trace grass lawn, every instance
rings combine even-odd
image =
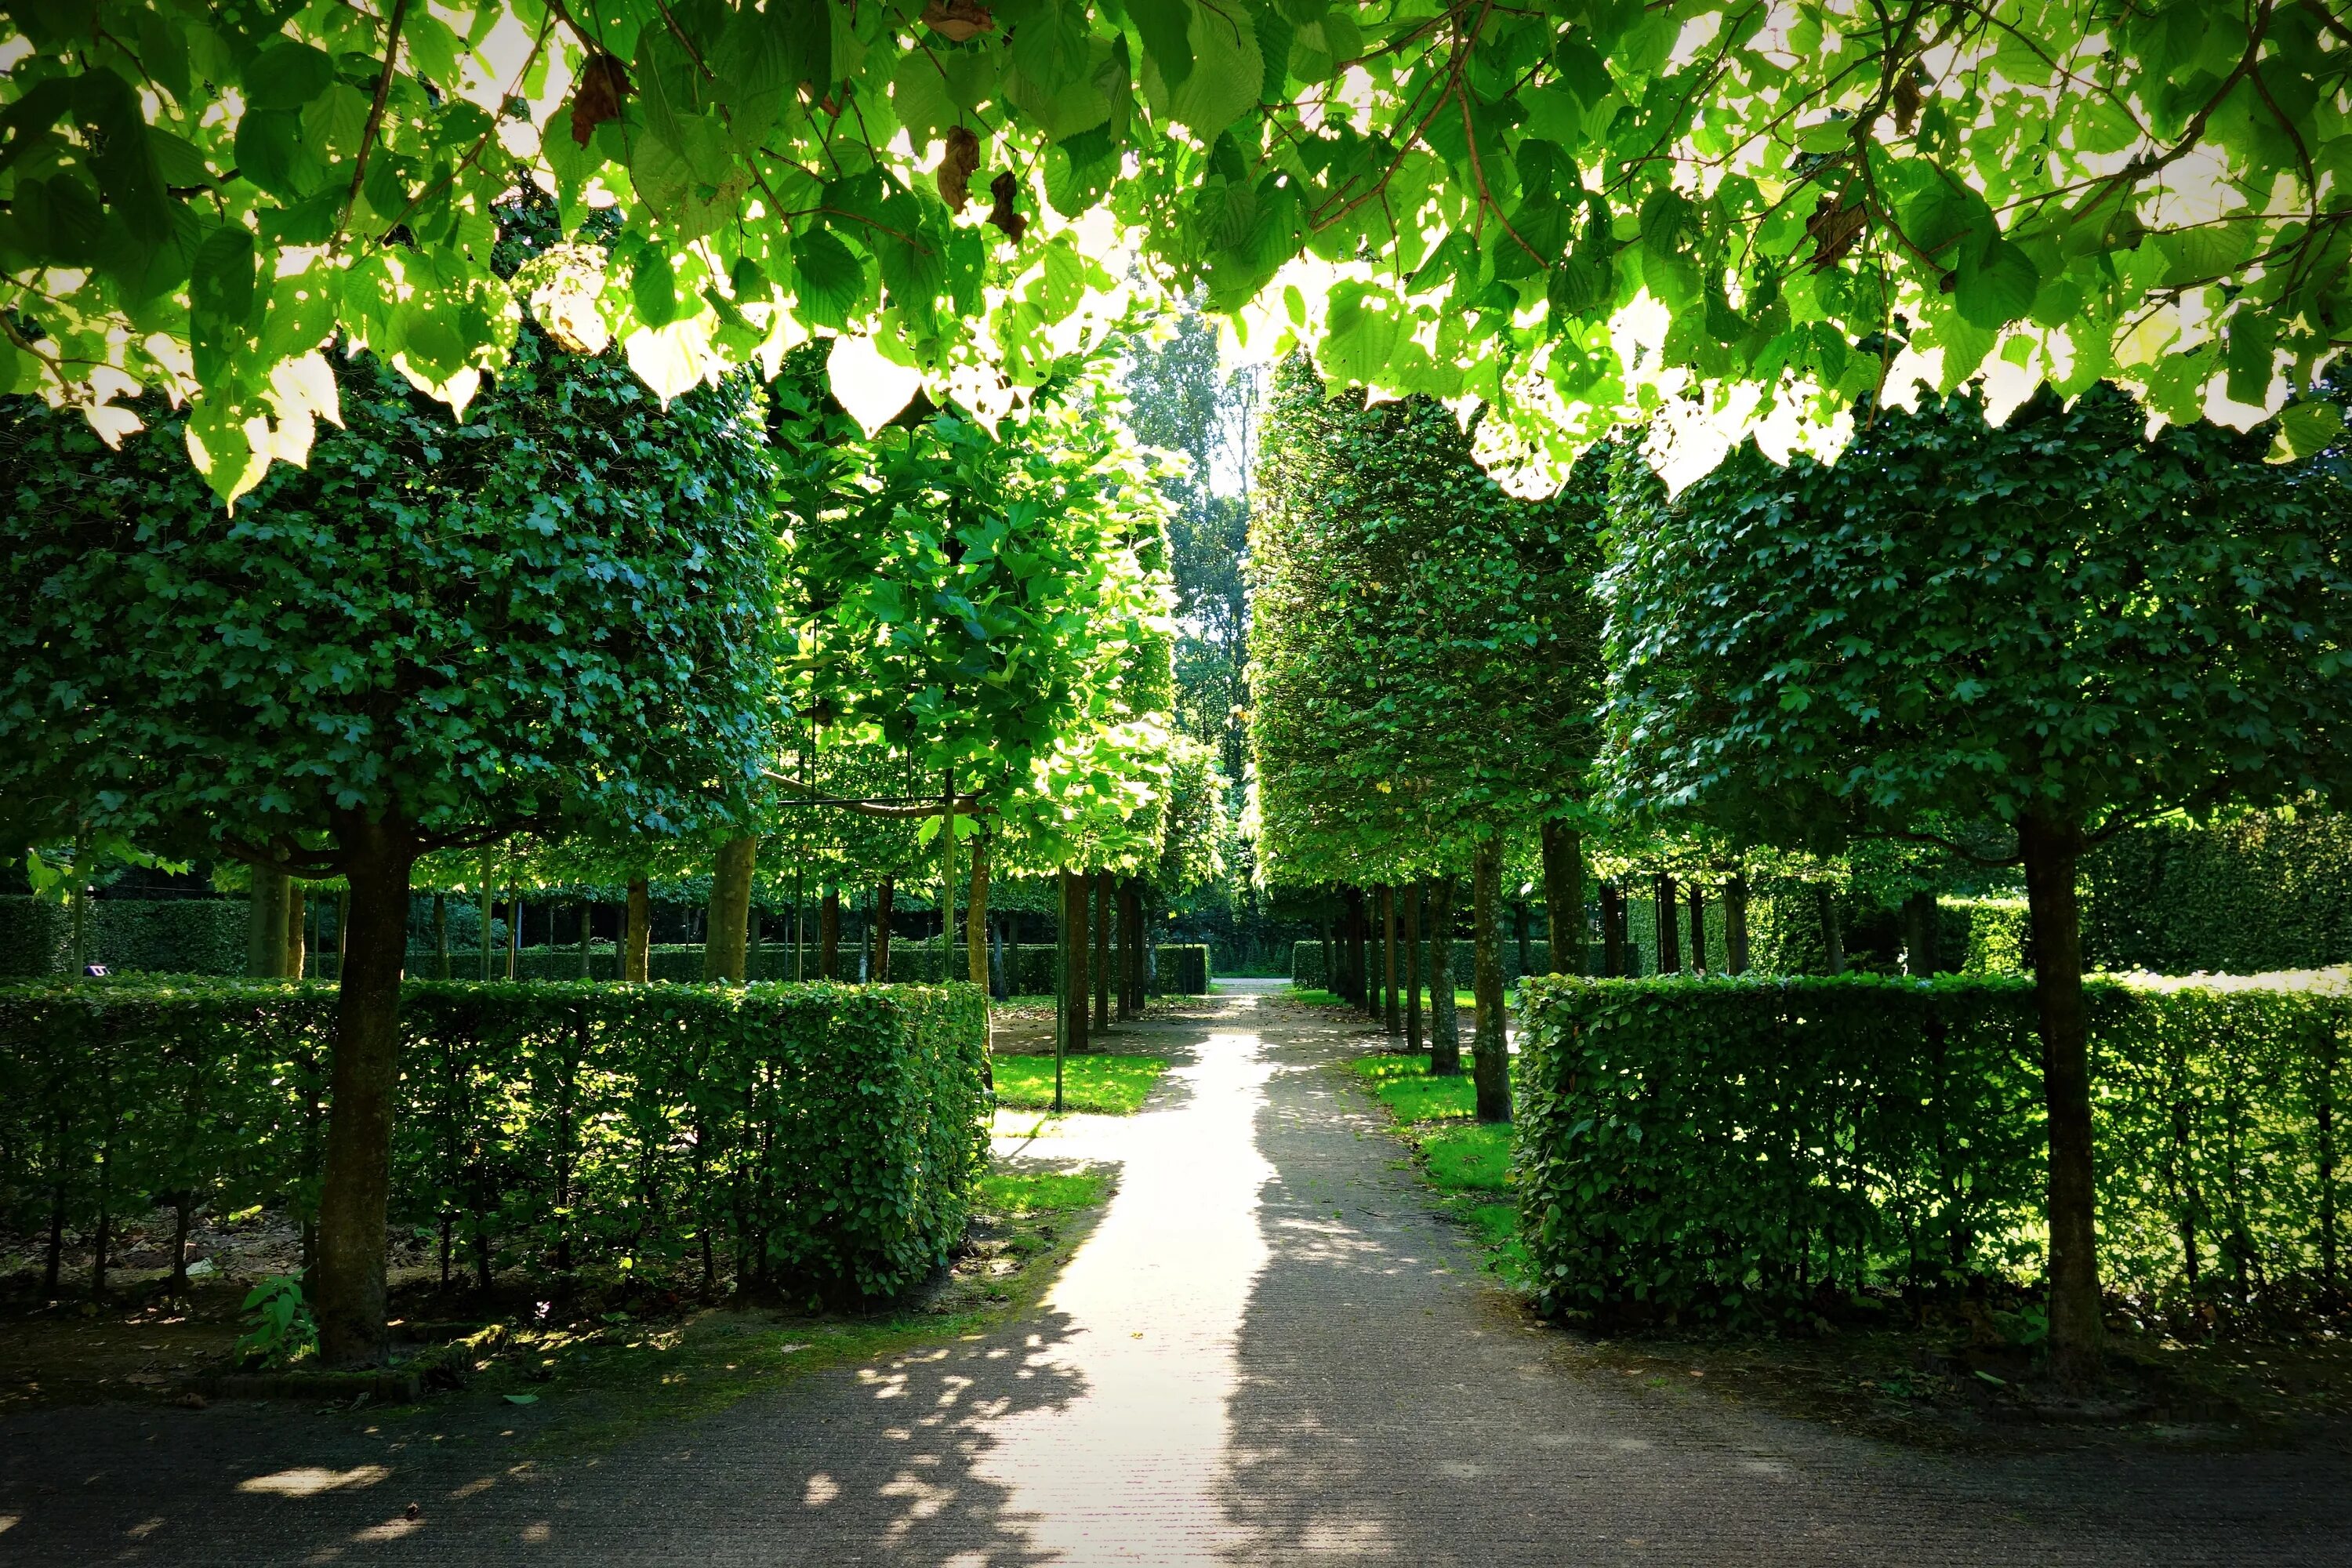
[[[1069,1172],[1001,1169],[981,1178],[974,1192],[974,1207],[986,1213],[1014,1217],[1090,1208],[1103,1200],[1110,1184],[1108,1173],[1084,1169]]]
[[[1445,1211],[1473,1229],[1488,1253],[1490,1266],[1507,1281],[1524,1278],[1526,1255],[1517,1235],[1517,1215],[1509,1173],[1511,1130],[1507,1125],[1475,1123],[1475,1089],[1468,1071],[1454,1077],[1432,1078],[1427,1055],[1378,1054],[1359,1057],[1349,1065],[1396,1120],[1399,1134],[1415,1150],[1423,1176],[1444,1196]]]
[[[1139,1109],[1154,1083],[1168,1066],[1167,1058],[1149,1056],[1090,1054],[1066,1057],[1064,1067],[1064,1102],[1066,1110],[1128,1115]],[[1055,1068],[1053,1055],[997,1054],[992,1059],[998,1104],[1006,1109],[1049,1110],[1053,1100]]]

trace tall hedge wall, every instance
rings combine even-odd
[[[1546,1305],[1556,1310],[1637,1310],[1736,1316],[1794,1310],[1823,1291],[1990,1273],[2032,1279],[2042,1266],[2045,1137],[2031,983],[2010,977],[1825,978],[1531,982],[1524,1010],[1516,1152],[1523,1226]],[[2338,989],[2148,987],[2095,980],[2090,987],[2097,1105],[2101,1268],[2110,1287],[2162,1302],[2192,1294],[2256,1304],[2344,1284],[2339,1214],[2346,1194],[2336,1123],[2352,1039],[2352,996]]]
[[[225,975],[241,974],[246,968],[248,907],[244,900],[205,898],[152,900],[98,897],[88,901],[84,943],[87,961],[116,970]],[[21,896],[0,897],[0,976],[34,976],[70,972],[72,955],[71,916],[66,905]]]
[[[1157,950],[1157,978],[1151,994],[1206,994],[1211,982],[1207,947],[1197,944],[1161,944]],[[1013,994],[1045,994],[1050,993],[1055,948],[1048,944],[1025,944],[1008,950],[1015,968],[1010,991]],[[575,946],[522,948],[516,955],[518,980],[577,980],[580,955]],[[892,944],[892,981],[900,984],[938,984],[943,961],[937,944],[898,940]],[[700,981],[703,948],[697,944],[656,944],[648,950],[649,978],[680,983]],[[788,982],[793,978],[793,950],[790,943],[763,942],[747,957],[747,972],[752,980]],[[591,979],[616,979],[618,959],[612,942],[591,944]],[[453,945],[450,957],[451,979],[465,980],[479,975],[479,949],[461,950]],[[437,950],[411,948],[407,960],[408,973],[418,978],[434,976]],[[339,971],[336,953],[312,953],[308,965],[310,978],[332,980]],[[803,948],[802,975],[812,978],[817,973],[819,949],[812,942]],[[853,980],[859,952],[855,942],[844,942],[841,957]],[[498,949],[492,953],[494,979],[504,979],[506,952]],[[958,947],[956,978],[963,978],[964,949]]]
[[[391,1218],[394,1233],[447,1230],[461,1271],[602,1269],[719,1283],[730,1279],[883,1296],[914,1284],[941,1262],[963,1234],[971,1183],[986,1158],[989,1108],[983,1000],[971,986],[422,984],[406,987]],[[79,1229],[186,1188],[226,1207],[280,1202],[306,1213],[317,1197],[335,991],[322,984],[191,982],[0,986],[0,1215],[17,1230],[45,1230],[54,1213]]]
[[[1324,984],[1322,943],[1319,940],[1295,942],[1292,956],[1292,984],[1303,989],[1321,988]],[[1475,944],[1468,941],[1455,941],[1453,945],[1454,971],[1458,988],[1467,989],[1471,979]],[[1522,976],[1516,941],[1507,934],[1499,945],[1506,984],[1514,983]],[[1543,939],[1529,940],[1528,973],[1549,973],[1550,943]],[[1589,947],[1591,970],[1598,973],[1603,949],[1596,942]],[[1400,979],[1404,973],[1404,949],[1400,939]],[[1382,962],[1378,942],[1373,947],[1375,967]],[[1429,943],[1423,943],[1425,985]]]
[[[2255,814],[2212,828],[2167,824],[2123,834],[2086,854],[2084,865],[2084,938],[2086,959],[2102,967],[2179,974],[2200,972],[2243,973],[2317,968],[2352,962],[2352,822],[2341,816]]]

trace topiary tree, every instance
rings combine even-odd
[[[483,846],[526,828],[552,837],[585,826],[672,837],[739,806],[772,748],[770,614],[775,552],[758,395],[739,380],[660,405],[614,359],[556,354],[532,329],[461,425],[370,357],[338,362],[324,385],[341,422],[319,435],[307,471],[282,464],[229,516],[187,464],[181,417],[156,406],[150,429],[109,452],[79,418],[12,398],[0,423],[0,484],[5,491],[0,589],[19,610],[0,629],[0,795],[8,808],[74,837],[75,824],[297,875],[348,878],[352,910],[334,1050],[332,1116],[312,1289],[329,1363],[365,1363],[382,1351],[389,1133],[411,869],[421,854]]]
[[[1638,466],[1621,464],[1606,597],[1610,606],[1607,778],[1614,803],[1647,813],[1696,813],[1748,836],[1817,845],[1872,834],[1928,837],[1964,858],[2021,864],[2032,906],[2049,1130],[2052,1348],[2071,1375],[2095,1364],[2101,1333],[2092,1177],[2092,1121],[2075,876],[2084,848],[2160,813],[2352,791],[2352,500],[2336,466],[2265,467],[2264,442],[2200,424],[2147,437],[2145,413],[2122,393],[2096,388],[2070,405],[2045,395],[1995,428],[1973,395],[1875,411],[1839,463],[1774,467],[1750,447],[1674,500]],[[1967,824],[2005,824],[2009,844],[1989,855]]]

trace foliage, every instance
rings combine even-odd
[[[2145,438],[2140,409],[2102,388],[2067,406],[2043,396],[1994,427],[1973,395],[1926,402],[1916,416],[1883,408],[1838,464],[1774,467],[1751,447],[1671,503],[1645,473],[1621,464],[1610,571],[1608,784],[1620,808],[1696,814],[1751,836],[1840,842],[1850,830],[1916,830],[2046,813],[2092,837],[2170,809],[2352,787],[2347,643],[2352,626],[2352,510],[2331,472],[2263,465],[2258,446],[2202,423]]]
[[[1377,882],[1464,868],[1474,847],[1575,808],[1593,741],[1598,616],[1588,592],[1596,554],[1584,500],[1536,505],[1509,499],[1471,459],[1471,439],[1450,412],[1426,397],[1369,406],[1356,395],[1329,397],[1313,365],[1296,356],[1277,371],[1261,449],[1260,509],[1253,520],[1253,739],[1260,876],[1271,883]]]
[[[739,381],[661,406],[615,363],[557,353],[535,330],[520,335],[498,384],[459,426],[370,356],[336,363],[343,426],[320,437],[309,470],[283,468],[231,518],[224,518],[182,459],[183,413],[109,453],[84,425],[15,398],[0,415],[5,595],[22,610],[0,632],[0,802],[21,823],[101,826],[154,847],[253,850],[310,843],[342,812],[408,821],[428,845],[538,826],[615,823],[659,836],[742,798],[773,721],[757,668],[774,555],[758,397]]]
[[[2044,1131],[2031,983],[2008,976],[1899,980],[1844,978],[1528,983],[1522,1019],[1517,1161],[1524,1228],[1548,1309],[1763,1319],[1881,1283],[1940,1288],[1990,1273],[2030,1278],[2041,1265]],[[2240,1310],[2283,1306],[2342,1277],[2336,1226],[2343,1181],[2329,1110],[2346,1092],[2337,1079],[2352,1010],[2343,991],[2153,989],[2099,981],[2090,987],[2098,1116],[2100,1257],[2113,1288],[2159,1301],[2210,1294]]]
[[[957,1242],[986,1148],[984,1001],[970,988],[410,984],[403,1003],[402,1078],[394,1128],[392,1221],[396,1230],[448,1228],[463,1269],[595,1269],[689,1282],[704,1258],[736,1279],[889,1295],[921,1279]],[[318,985],[177,982],[0,988],[0,1213],[23,1225],[61,1195],[74,1225],[131,1195],[187,1186],[228,1205],[315,1203],[335,990]]]
[[[184,973],[238,974],[245,969],[248,908],[245,900],[101,898],[88,900],[84,938],[87,960],[113,969]],[[33,899],[0,896],[0,973],[45,974],[68,970],[72,955],[71,912],[66,907]]]
[[[317,1326],[302,1291],[299,1275],[277,1275],[252,1287],[241,1303],[248,1327],[235,1342],[235,1352],[239,1360],[268,1368],[283,1367],[316,1348]]]
[[[2202,1],[2039,0],[1772,8],[1726,0],[1568,0],[1552,12],[1293,0],[1220,10],[1181,0],[862,5],[797,0],[767,8],[625,0],[590,14],[507,0],[369,13],[318,4],[200,14],[152,0],[106,10],[65,0],[11,12],[0,161],[9,384],[39,387],[119,428],[129,381],[195,398],[193,449],[224,496],[249,485],[270,455],[301,456],[308,357],[337,328],[457,404],[509,362],[524,310],[586,346],[614,340],[664,396],[817,330],[841,331],[870,421],[887,419],[915,374],[1008,404],[1115,311],[1109,258],[1127,228],[1149,272],[1254,320],[1253,333],[1312,341],[1336,377],[1496,405],[1487,443],[1541,483],[1612,420],[1681,397],[1719,434],[1769,420],[1816,437],[1898,356],[1951,389],[1985,364],[2072,393],[2119,374],[2175,420],[2221,398],[2256,417],[2309,378],[2343,332],[2348,235],[2334,203],[2347,48],[2335,0],[2217,10]],[[488,265],[493,211],[514,158],[559,197],[566,231],[596,216],[614,241],[510,283]],[[2327,433],[2330,411],[2301,405],[2283,422],[2290,448]]]
[[[1524,971],[1519,967],[1517,943],[1506,939],[1500,954],[1506,983],[1516,983],[1523,974],[1553,973],[1549,942],[1538,937],[1528,943],[1528,965]],[[1305,989],[1324,984],[1322,943],[1318,939],[1292,943],[1290,973],[1294,984]],[[1473,943],[1465,939],[1453,942],[1453,973],[1460,977],[1470,974]],[[1428,943],[1424,943],[1422,973],[1425,979],[1432,972],[1428,965]],[[1588,946],[1588,973],[1597,973],[1598,962]],[[1400,936],[1400,974],[1404,973],[1404,949]]]
[[[1065,1057],[1062,1068],[1064,1106],[1069,1111],[1126,1115],[1138,1111],[1169,1065],[1164,1057],[1087,1054]],[[998,1105],[1010,1110],[1049,1110],[1054,1099],[1055,1064],[1053,1056],[998,1054],[992,1059]]]
[[[2107,967],[2178,973],[2206,971],[2242,974],[2352,963],[2352,824],[2335,815],[2304,813],[2244,813],[2205,828],[2170,821],[2121,834],[2085,858],[2085,952]]]

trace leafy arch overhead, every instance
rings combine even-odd
[[[1334,381],[1488,403],[1480,456],[1527,489],[1554,487],[1573,453],[1619,419],[1662,413],[1665,466],[1696,473],[1751,430],[1771,452],[1833,446],[1858,395],[1989,374],[2000,400],[2118,380],[2166,420],[2209,413],[2251,426],[2309,386],[2352,325],[2347,282],[2352,7],[2329,0],[601,0],[335,3],[33,0],[0,22],[1,384],[81,406],[102,433],[129,429],[135,387],[193,402],[185,445],[216,492],[233,499],[341,411],[318,353],[340,331],[459,410],[508,361],[525,310],[572,348],[620,343],[639,376],[665,396],[820,332],[854,345],[834,366],[863,416],[919,384],[992,418],[1117,316],[1129,275],[1198,289],[1266,354],[1307,345]],[[593,208],[611,209],[610,239],[562,248],[509,282],[489,267],[493,202],[520,177],[551,190],[572,233]],[[2315,402],[2281,421],[2286,455],[2320,445],[2338,416]]]

